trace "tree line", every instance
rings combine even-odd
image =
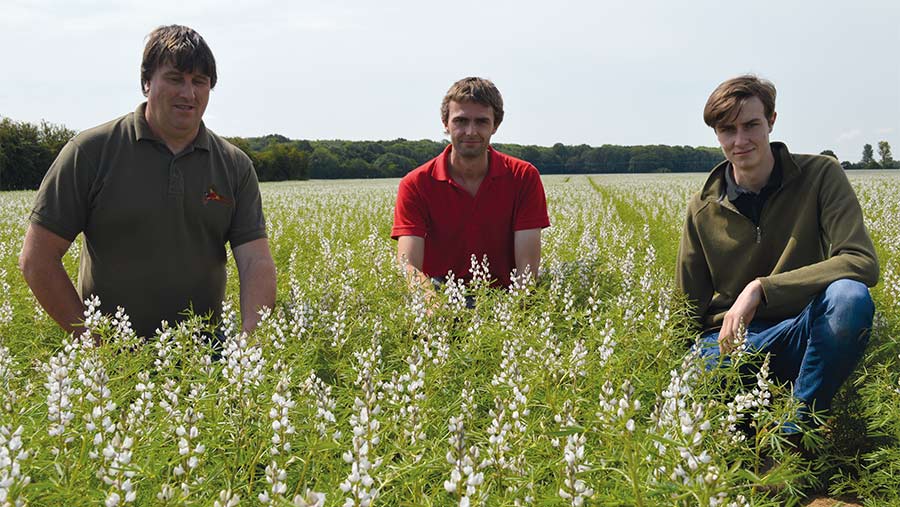
[[[0,118],[0,190],[36,189],[50,165],[64,145],[76,132],[61,126],[42,121],[39,125],[23,122],[17,122],[7,118]]]
[[[900,161],[894,160],[889,142],[885,141],[878,141],[878,159],[875,158],[872,144],[866,144],[863,146],[862,157],[860,161],[856,163],[852,163],[847,161],[841,162],[842,166],[846,169],[900,169]],[[827,149],[828,153],[823,152],[823,154],[835,155]]]
[[[400,177],[439,154],[447,145],[446,141],[396,139],[385,141],[355,141],[333,140],[321,141],[293,140],[276,134],[260,137],[227,139],[248,154],[254,162],[260,180],[364,178]],[[627,146],[605,145],[597,148],[586,145],[571,146],[558,143],[550,147],[527,145],[495,143],[494,147],[500,151],[531,162],[544,174],[679,172],[705,171],[722,160],[721,151],[716,148],[654,145],[650,146]]]
[[[384,141],[308,140],[293,140],[277,134],[258,137],[227,137],[229,141],[245,152],[253,161],[260,181],[400,177],[439,154],[447,145],[446,141],[396,139]],[[657,145],[633,146],[603,145],[598,147],[557,143],[550,147],[513,144],[494,144],[495,149],[533,163],[542,174],[629,173],[704,172],[724,159],[719,148]],[[76,133],[72,129],[42,121],[39,125],[0,118],[0,190],[36,189],[47,169],[63,145]],[[841,162],[846,169],[869,168],[899,168],[900,164],[892,159],[889,143],[883,141],[878,143],[879,160],[875,160],[873,147],[867,144],[863,151],[863,159],[857,163]],[[821,152],[838,158],[831,150]]]

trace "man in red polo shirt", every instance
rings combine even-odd
[[[441,108],[442,121],[451,143],[440,155],[409,173],[400,182],[391,237],[398,240],[398,258],[405,262],[410,276],[430,287],[430,279],[440,280],[451,272],[456,278],[470,279],[471,255],[480,261],[487,256],[494,285],[509,286],[512,269],[521,274],[527,269],[535,276],[538,272],[541,248],[541,229],[549,226],[545,195],[538,171],[533,165],[496,151],[488,143],[503,119],[503,107],[500,92],[488,79],[469,77],[454,83],[444,97]]]

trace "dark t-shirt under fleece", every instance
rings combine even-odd
[[[163,141],[153,134],[144,118],[144,103],[135,112],[81,133],[64,146],[42,182],[29,220],[72,242],[81,231],[85,234],[77,287],[82,299],[94,294],[100,297],[103,313],[113,313],[118,305],[125,308],[139,336],[152,336],[162,319],[173,323],[183,319],[184,310],[191,308],[197,315],[219,314],[226,287],[226,241],[233,247],[267,236],[256,175],[248,156],[204,127],[202,123],[197,138],[180,153],[174,156]]]

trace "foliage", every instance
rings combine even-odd
[[[894,162],[891,151],[890,144],[886,141],[879,141],[878,146],[878,150],[880,161],[880,166],[883,168],[889,168],[893,166]]]
[[[765,358],[747,355],[738,360],[757,366],[755,375],[742,378],[734,367],[704,371],[688,352],[692,333],[683,304],[673,291],[672,268],[687,197],[701,185],[701,175],[545,177],[553,226],[545,231],[543,267],[538,285],[518,284],[509,292],[479,284],[449,286],[429,313],[423,294],[409,290],[394,257],[396,245],[388,238],[396,179],[363,183],[319,182],[269,184],[262,187],[272,250],[279,269],[278,303],[251,337],[236,335],[237,275],[230,260],[224,350],[216,353],[203,338],[207,325],[197,319],[166,327],[146,342],[130,334],[125,317],[91,315],[90,326],[105,342],[100,348],[62,334],[37,305],[14,268],[32,193],[2,194],[0,243],[0,452],[4,451],[4,502],[29,501],[31,505],[253,505],[266,502],[276,505],[438,505],[792,505],[814,487],[855,494],[874,505],[897,501],[893,471],[900,463],[900,379],[897,372],[900,320],[900,233],[899,178],[885,174],[853,179],[884,267],[883,283],[873,291],[878,307],[877,323],[864,363],[834,411],[848,413],[818,435],[823,455],[811,462],[801,458],[776,430],[794,409],[788,389],[765,376]],[[858,428],[859,459],[841,444],[848,428]],[[63,260],[68,272],[77,272],[78,240]],[[475,296],[476,308],[466,310],[462,290]]]
[[[873,150],[872,145],[867,143],[863,146],[863,150],[862,157],[860,161],[860,164],[867,168],[871,168],[872,164],[877,164],[874,159]]]
[[[38,125],[25,122],[17,122],[7,118],[0,118],[0,190],[19,189],[32,189],[38,186],[44,174],[62,147],[76,133],[63,126],[53,124],[43,121]]]

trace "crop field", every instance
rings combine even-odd
[[[776,431],[795,408],[789,388],[767,376],[767,358],[744,354],[734,360],[758,364],[756,378],[741,379],[734,367],[705,371],[689,350],[695,336],[674,286],[674,264],[688,197],[702,184],[703,175],[545,176],[552,227],[544,231],[542,269],[537,284],[517,284],[509,291],[490,289],[479,277],[469,286],[449,284],[433,312],[421,293],[408,290],[389,235],[397,180],[280,183],[262,186],[271,244],[278,269],[278,301],[252,336],[238,336],[237,273],[231,260],[223,327],[228,340],[219,355],[199,337],[208,324],[197,318],[161,330],[146,340],[135,337],[123,313],[99,316],[90,302],[86,326],[104,338],[101,347],[62,333],[35,303],[16,266],[33,192],[4,193],[0,202],[0,506],[155,505],[513,506],[590,505],[771,506],[801,504],[812,494],[843,495],[867,506],[900,504],[900,171],[851,173],[881,263],[881,281],[872,291],[878,311],[866,357],[838,396],[823,430],[810,434],[819,456],[804,459]],[[76,273],[80,239],[63,259],[70,273]],[[475,309],[465,309],[465,294],[475,294]]]

